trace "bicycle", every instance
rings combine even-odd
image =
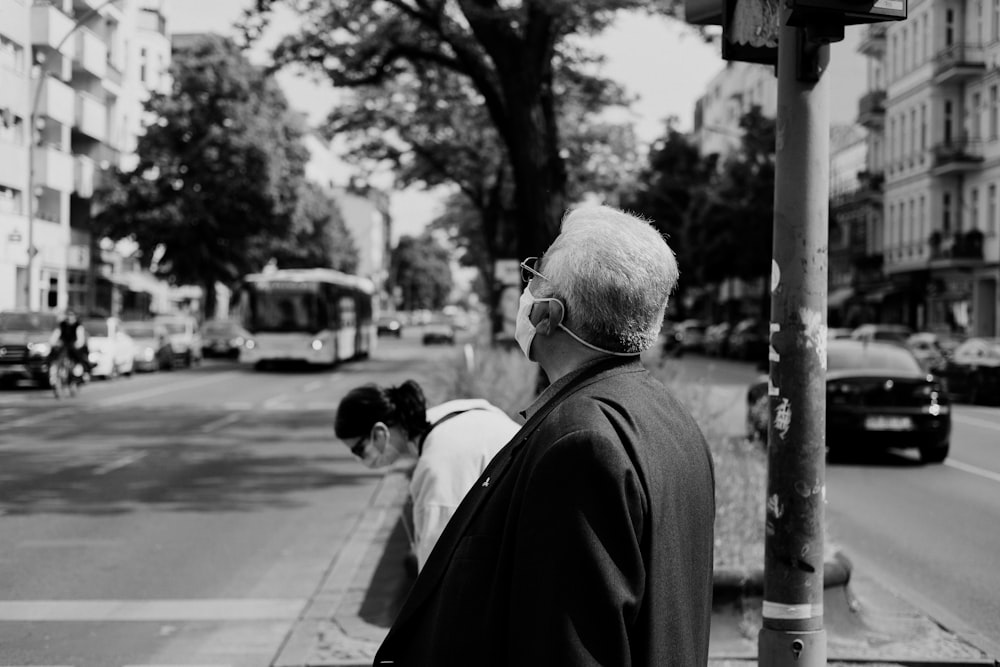
[[[79,392],[79,387],[83,382],[83,378],[76,368],[79,364],[70,359],[64,350],[60,350],[51,363],[49,369],[49,384],[53,391],[55,398],[60,399],[64,397],[74,396]]]

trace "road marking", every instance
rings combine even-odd
[[[140,452],[121,457],[95,469],[94,474],[97,475],[103,475],[113,471],[127,466],[143,458],[148,454],[145,452]]]
[[[173,600],[14,600],[0,601],[0,622],[71,622],[76,621],[94,622],[231,621],[291,621],[297,619],[308,601],[301,599],[175,599]]]
[[[221,428],[237,421],[242,417],[238,414],[230,414],[209,422],[201,427],[200,431],[203,433],[210,433],[220,429]]]
[[[49,420],[55,420],[65,414],[72,412],[72,409],[68,408],[60,410],[44,410],[38,414],[24,417],[20,419],[8,422],[5,425],[6,428],[14,428],[24,426],[29,426]]]
[[[957,421],[964,424],[992,430],[1000,431],[1000,423],[997,423],[964,415],[953,413],[952,417],[953,421]]]
[[[303,392],[310,392],[315,391],[322,388],[326,383],[325,381],[314,381],[307,384],[303,387]]]
[[[229,379],[236,372],[232,371],[195,379],[190,381],[153,387],[149,389],[107,399],[97,402],[98,407],[108,407],[141,400],[148,398],[210,384]]]
[[[996,482],[1000,482],[1000,473],[991,471],[958,461],[952,458],[947,458],[943,464],[971,474],[977,475]]]
[[[279,394],[263,402],[262,408],[266,410],[283,410],[292,409],[293,406],[286,403],[288,396],[283,394]]]

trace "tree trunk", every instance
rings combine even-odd
[[[202,310],[201,317],[202,321],[206,321],[214,319],[216,315],[217,299],[216,300],[215,281],[208,279],[203,285],[203,291]]]

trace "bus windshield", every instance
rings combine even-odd
[[[325,307],[316,290],[304,291],[282,290],[255,290],[250,293],[249,314],[246,328],[252,332],[302,332],[315,333],[329,326]]]

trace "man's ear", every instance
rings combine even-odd
[[[557,331],[565,316],[565,311],[562,302],[557,299],[553,299],[542,302],[536,302],[536,306],[541,305],[541,310],[543,314],[542,318],[535,326],[536,330],[536,334],[547,335],[551,335]]]

